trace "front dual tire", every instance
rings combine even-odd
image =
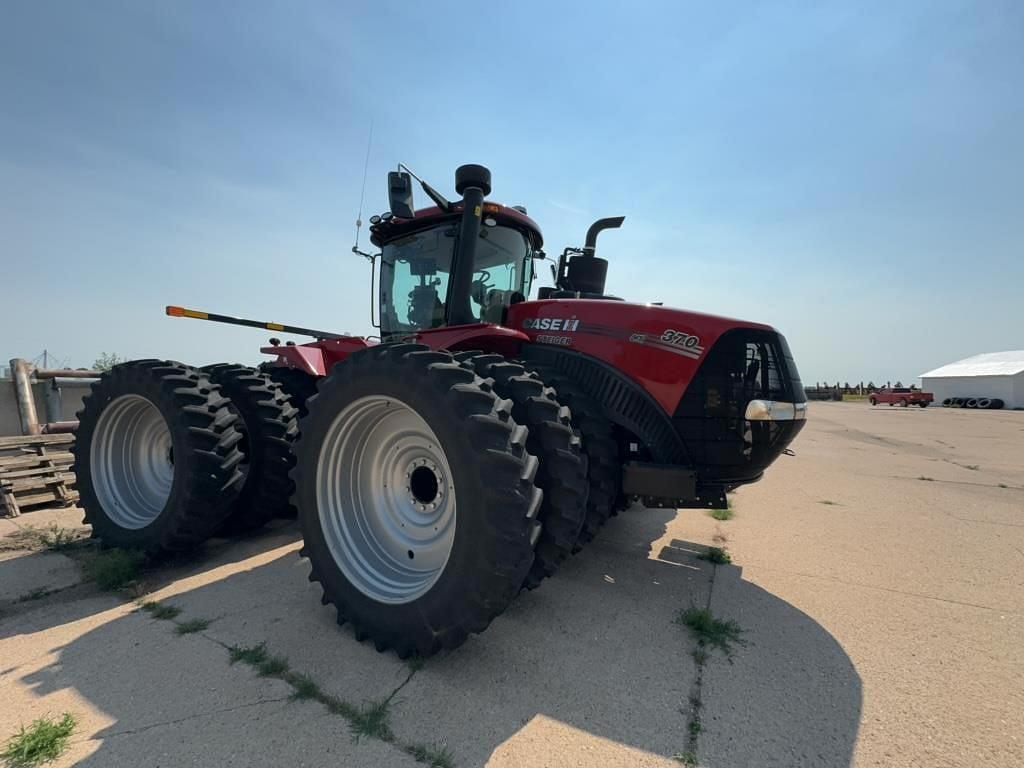
[[[339,623],[351,622],[358,639],[372,639],[379,650],[394,649],[399,656],[426,655],[461,644],[469,634],[482,631],[514,599],[530,570],[541,529],[537,516],[543,495],[535,483],[539,461],[526,450],[527,429],[513,421],[511,402],[497,397],[490,383],[456,362],[450,354],[414,344],[382,345],[352,355],[320,383],[317,395],[309,399],[296,446],[295,500],[311,570],[310,579],[321,584],[324,602],[335,604]]]

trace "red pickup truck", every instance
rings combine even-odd
[[[897,404],[902,407],[917,405],[923,408],[928,406],[934,399],[933,394],[910,388],[884,388],[870,394],[869,401],[872,406],[882,403],[886,403],[890,406]]]

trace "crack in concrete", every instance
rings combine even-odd
[[[845,585],[886,592],[967,607],[972,607],[1003,614],[1018,615],[1024,615],[1022,612],[1003,608],[947,598],[890,588],[842,579],[837,577],[823,574],[814,574],[790,571],[783,569],[778,569],[756,564],[746,563],[745,568],[759,568],[766,571],[804,578],[828,580]]]
[[[385,699],[385,703],[389,704],[395,696],[397,694],[412,680],[418,670],[412,669],[404,681],[397,686]]]
[[[202,717],[224,713],[228,713],[272,703],[288,702],[289,696],[270,699],[262,699],[258,701],[192,714],[180,718],[149,724],[132,729],[111,732],[103,734],[103,738],[138,734],[158,727],[178,724]]]

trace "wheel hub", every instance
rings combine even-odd
[[[317,466],[317,502],[322,531],[333,558],[350,582],[370,598],[385,603],[409,603],[429,591],[444,570],[454,542],[456,515],[455,491],[447,458],[433,430],[418,413],[401,401],[381,394],[358,399],[340,412],[325,434]]]
[[[91,445],[90,461],[92,481],[97,498],[111,521],[120,527],[133,530],[143,528],[159,516],[170,494],[174,477],[173,445],[169,428],[159,409],[145,397],[129,394],[116,398],[109,403],[97,422]]]

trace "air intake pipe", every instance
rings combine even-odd
[[[608,264],[607,260],[595,256],[596,240],[599,233],[606,229],[619,228],[624,221],[624,216],[599,219],[594,222],[587,231],[584,248],[566,261],[567,253],[563,253],[559,269],[559,285],[564,289],[580,293],[603,295],[605,287]]]
[[[481,165],[463,165],[456,169],[456,191],[463,196],[463,207],[457,251],[455,257],[449,289],[447,322],[449,326],[470,324],[480,322],[473,312],[470,303],[476,249],[480,232],[482,208],[484,199],[491,191],[491,172]]]

